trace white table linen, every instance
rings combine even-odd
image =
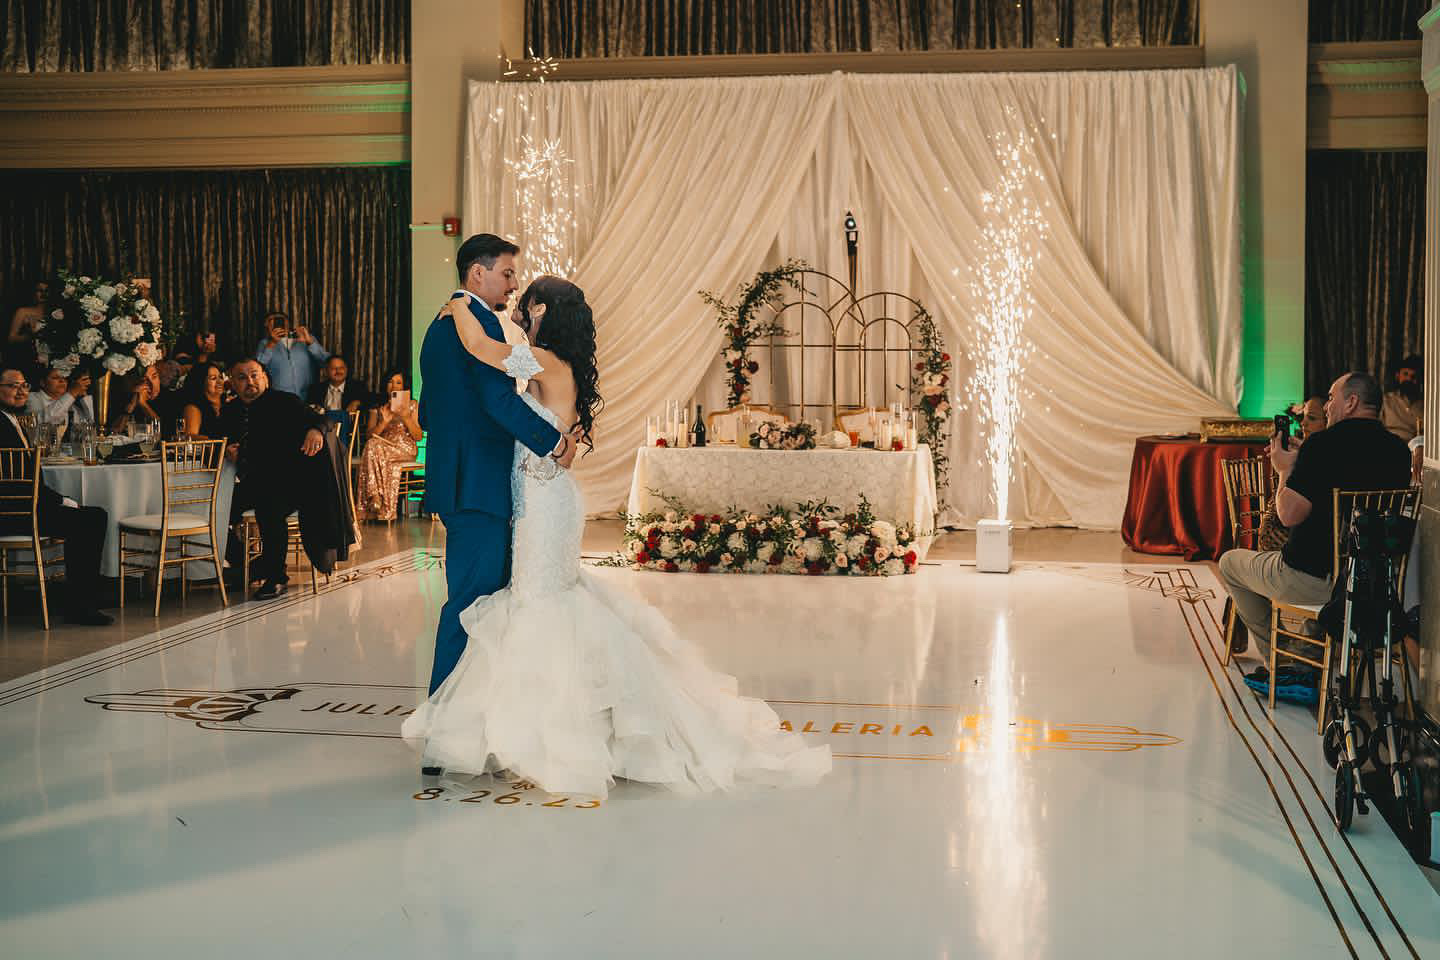
[[[648,447],[638,449],[627,510],[631,514],[666,511],[667,507],[661,495],[677,498],[690,510],[710,514],[737,508],[758,513],[775,504],[789,509],[802,502],[822,499],[847,512],[856,508],[863,494],[877,518],[911,526],[917,534],[916,552],[923,558],[933,538],[936,507],[936,484],[930,449],[923,444],[912,451],[876,451],[865,449],[818,449],[802,451],[758,450],[726,445],[679,449]]]
[[[107,533],[101,557],[101,575],[111,578],[118,577],[118,522],[125,518],[162,513],[163,487],[161,465],[157,462],[148,463],[84,465],[78,464],[42,465],[42,479],[46,485],[83,506],[101,507],[107,511]],[[217,496],[215,533],[217,549],[223,561],[229,533],[228,522],[235,475],[233,465],[227,460],[224,464]],[[214,569],[208,560],[190,565],[189,574],[194,579],[214,578]],[[196,512],[191,505],[185,512]]]

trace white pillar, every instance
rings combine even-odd
[[[1422,704],[1431,717],[1440,717],[1440,2],[1419,21],[1423,34],[1422,76],[1428,97],[1428,108],[1424,307],[1424,339],[1422,347],[1425,361],[1424,427],[1426,439],[1420,531],[1422,551],[1420,559],[1422,590],[1428,608],[1422,618]]]

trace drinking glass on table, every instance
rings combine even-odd
[[[157,442],[158,424],[151,422],[143,425],[141,429],[140,438],[140,445],[142,454],[147,457],[152,456],[156,448]]]
[[[113,440],[111,436],[107,434],[102,434],[97,439],[96,448],[101,459],[108,459],[113,451]]]
[[[180,417],[176,419],[174,429],[174,436],[177,441],[184,441],[189,439],[186,429],[186,422],[184,417]]]

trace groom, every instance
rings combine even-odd
[[[568,469],[577,448],[574,436],[561,434],[520,399],[512,379],[474,358],[464,349],[451,316],[437,316],[425,335],[420,357],[423,386],[419,410],[420,424],[426,432],[427,502],[445,524],[447,599],[439,619],[429,691],[432,695],[459,662],[467,640],[458,616],[478,598],[496,592],[508,583],[510,572],[511,471],[515,441],[521,442],[538,456],[549,456]],[[488,336],[500,342],[505,339],[495,313],[516,289],[516,245],[489,233],[467,238],[455,255],[461,285],[452,299],[463,297]],[[442,770],[425,762],[421,774],[436,777]]]

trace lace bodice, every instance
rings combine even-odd
[[[579,491],[570,472],[547,456],[538,456],[522,444],[516,441],[512,474],[513,526],[512,590],[518,595],[550,594],[573,587],[578,577],[579,559],[584,513]],[[541,369],[526,344],[515,345],[507,366],[507,374],[532,377]],[[558,430],[564,430],[555,414],[527,392],[520,397],[533,410]]]

